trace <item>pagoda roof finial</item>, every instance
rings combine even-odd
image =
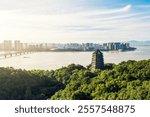
[[[102,52],[98,49],[93,53],[96,54],[102,54]]]

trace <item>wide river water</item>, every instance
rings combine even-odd
[[[62,66],[66,66],[73,63],[76,64],[80,64],[84,66],[90,65],[92,57],[92,52],[36,52],[38,53],[34,53],[18,56],[16,56],[4,59],[5,58],[0,58],[0,67],[13,67],[19,69],[19,68],[29,70],[34,69],[49,70],[61,68]],[[137,46],[135,51],[121,52],[103,52],[104,54],[104,62],[107,63],[115,63],[117,64],[123,61],[132,60],[141,60],[150,59],[150,46]]]

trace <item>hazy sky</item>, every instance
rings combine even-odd
[[[142,40],[150,40],[150,0],[0,0],[0,41],[5,40],[20,40],[24,42],[59,42],[63,43],[68,42],[97,42],[95,43],[114,41]]]

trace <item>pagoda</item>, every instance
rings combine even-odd
[[[97,69],[104,69],[104,62],[103,53],[98,49],[93,53],[92,58],[91,70],[93,71]]]

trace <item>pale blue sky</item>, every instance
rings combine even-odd
[[[115,41],[141,40],[150,40],[150,0],[5,0],[0,2],[0,41],[5,40],[20,40],[24,42],[57,42],[55,43],[78,42],[80,43],[85,42],[93,42],[97,43]]]

